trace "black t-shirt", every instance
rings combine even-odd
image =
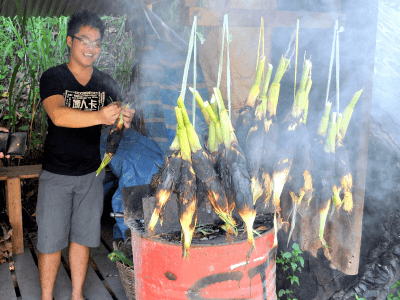
[[[44,148],[44,154],[42,168],[45,170],[56,174],[78,176],[85,175],[94,171],[98,168],[101,162],[100,151],[100,139],[102,126],[98,125],[84,128],[69,128],[56,126],[48,117],[48,133],[46,137]],[[94,68],[91,79],[86,86],[82,86],[75,78],[65,63],[51,68],[44,72],[40,80],[40,95],[42,101],[51,96],[56,95],[62,95],[65,99],[65,106],[82,110],[95,111],[99,110],[113,101],[123,100],[117,83],[108,75]]]

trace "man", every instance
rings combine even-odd
[[[101,125],[113,125],[121,111],[121,107],[111,102],[122,99],[117,83],[109,76],[92,67],[101,50],[101,43],[104,33],[104,27],[100,18],[94,13],[83,11],[73,15],[68,23],[67,42],[70,52],[69,62],[49,69],[42,76],[40,82],[40,91],[42,103],[48,116],[48,131],[44,147],[43,169],[39,179],[39,188],[37,208],[39,267],[39,272],[42,290],[42,300],[53,299],[53,289],[61,258],[61,250],[69,245],[69,258],[71,270],[72,291],[71,300],[83,300],[82,288],[86,277],[89,258],[89,247],[98,247],[100,243],[100,221],[103,209],[103,188],[104,170],[96,177],[96,171],[100,164],[100,146]],[[125,127],[129,127],[134,113],[134,109],[127,109],[123,111]]]

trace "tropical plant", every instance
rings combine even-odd
[[[296,284],[300,286],[299,278],[295,274],[296,270],[297,271],[301,272],[301,269],[304,268],[304,260],[301,254],[303,254],[298,244],[294,243],[292,246],[292,252],[285,252],[281,251],[280,256],[277,256],[276,261],[277,264],[280,264],[283,271],[287,276],[286,279],[289,280],[291,285]],[[288,296],[293,293],[291,289],[281,289],[278,293],[279,300],[283,296],[285,296],[287,300],[296,300],[298,299],[293,299]]]

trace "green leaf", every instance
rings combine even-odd
[[[299,285],[297,286],[300,286],[299,282],[299,278],[297,276],[293,276],[291,280],[292,285],[294,281],[295,282]]]
[[[292,246],[293,249],[297,251],[301,252],[299,245],[296,243],[295,242]]]
[[[293,262],[291,262],[291,266],[294,272],[295,270],[296,272],[297,267],[297,263]]]
[[[302,268],[304,268],[304,261],[303,257],[299,257],[300,265],[301,263]]]
[[[197,37],[198,37],[201,44],[203,44],[205,41],[205,39],[202,33],[198,32],[195,33],[197,33]]]
[[[391,286],[391,289],[396,289],[394,288],[400,287],[400,280],[398,281]]]
[[[19,126],[19,130],[26,131],[29,129],[29,125],[24,125],[20,127]]]
[[[285,258],[289,259],[293,256],[292,255],[290,252],[286,252],[282,254],[282,257]]]
[[[130,267],[133,266],[133,263],[127,258],[123,252],[118,250],[115,250],[108,255],[108,256],[112,261],[116,261],[120,260],[121,261]]]
[[[285,294],[286,294],[286,291],[285,290],[281,290],[278,292],[278,296],[281,297]]]

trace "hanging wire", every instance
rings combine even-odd
[[[221,50],[219,66],[218,77],[217,86],[218,90],[220,88],[220,84],[222,72],[223,58],[224,47],[225,35],[225,29],[227,18],[227,14],[225,14],[224,17],[222,33],[222,37]]]
[[[182,84],[180,96],[181,96],[183,103],[184,101],[184,100],[186,92],[187,80],[188,74],[191,58],[192,53],[193,49],[193,42],[195,29],[197,22],[197,16],[194,16],[194,18],[191,33],[189,43],[189,48],[185,66],[184,71],[183,79]]]
[[[339,56],[340,52],[339,47],[339,32],[340,34],[343,30],[343,27],[339,28],[341,29],[337,29],[336,40],[336,94],[337,114],[339,114],[340,104],[340,95],[339,90],[340,86],[339,83],[340,67],[340,63]],[[338,28],[338,20],[336,20],[335,23],[336,28]]]
[[[256,71],[259,63],[260,53],[261,43],[262,45],[262,55],[265,55],[265,51],[264,36],[264,19],[262,16],[261,18],[260,30],[259,37],[258,51],[257,54],[256,69]]]
[[[197,71],[197,24],[197,18],[194,26],[194,30],[193,47],[193,53],[194,57],[193,68],[194,73],[193,76],[193,91],[194,89],[192,104],[192,123],[194,128],[197,128],[195,127],[196,105],[196,91]]]
[[[231,82],[230,65],[229,46],[230,41],[229,30],[228,19],[228,15],[227,13],[224,17],[224,22],[226,16],[226,23],[227,49],[227,92],[228,104],[228,108],[229,116],[231,117],[231,97],[230,92],[231,92],[230,88]]]
[[[296,103],[296,94],[297,74],[298,56],[298,45],[299,27],[299,19],[297,19],[296,34],[296,45],[295,50],[296,48],[295,65],[295,70],[294,87],[294,103]]]
[[[331,77],[333,62],[333,61],[335,54],[335,45],[338,28],[337,29],[338,25],[337,20],[335,20],[334,30],[333,37],[332,46],[330,63],[329,70],[328,80],[326,98],[325,105],[327,105],[329,96],[329,92]]]

